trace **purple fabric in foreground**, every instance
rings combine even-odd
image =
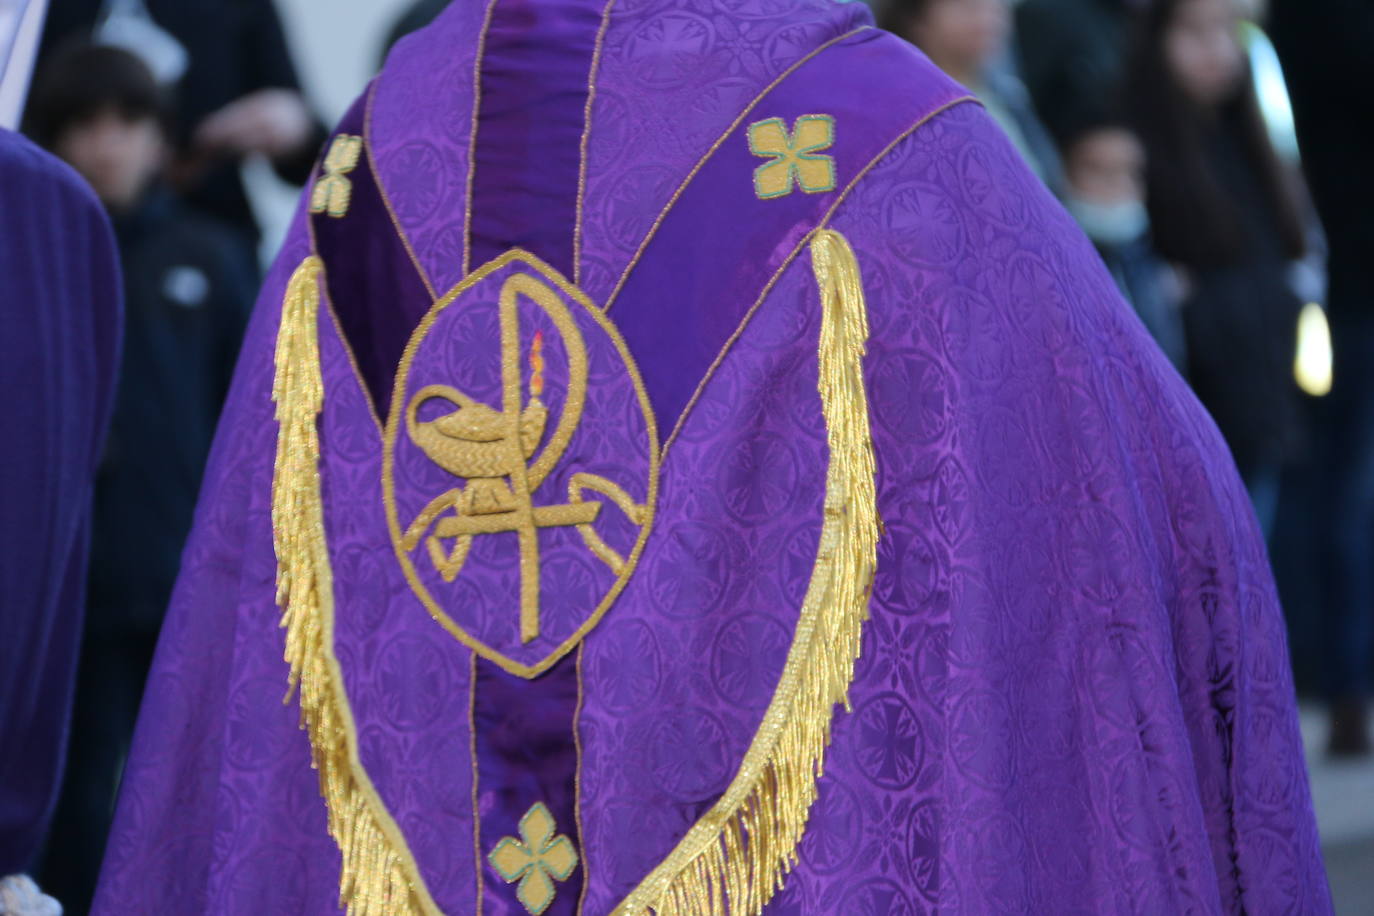
[[[825,89],[862,76],[877,36],[819,51],[815,83],[796,73],[751,107],[777,76],[866,17],[857,4],[745,0],[723,8],[681,0],[622,0],[610,9],[588,143],[581,287],[604,302],[679,185],[734,119],[835,113],[840,175],[858,176],[853,149],[892,149],[855,183],[830,220],[856,249],[873,326],[865,368],[886,534],[849,712],[835,711],[833,744],[796,867],[764,914],[1065,913],[1329,914],[1330,910],[1301,753],[1281,618],[1261,540],[1217,430],[1122,302],[1087,242],[976,104],[938,108],[961,93],[916,53],[902,76],[927,94],[898,120],[831,107]],[[626,587],[580,647],[573,796],[579,823],[557,826],[579,843],[581,891],[559,884],[558,911],[604,916],[660,861],[731,780],[774,692],[817,548],[827,454],[817,386],[818,298],[807,253],[787,261],[801,220],[764,207],[727,174],[685,235],[758,212],[760,241],[686,260],[646,250],[643,289],[678,293],[689,271],[741,270],[781,254],[779,279],[720,360],[663,457],[653,529]],[[281,705],[287,674],[274,602],[271,518],[273,348],[286,278],[311,248],[299,219],[265,287],[245,349],[142,716],[96,913],[336,913],[339,864],[295,706]],[[560,681],[487,683],[470,650],[434,621],[407,582],[385,524],[382,438],[337,327],[325,316],[319,326],[326,391],[320,469],[337,603],[336,649],[355,716],[362,762],[400,828],[439,910],[460,916],[525,912],[486,861],[493,830],[473,768],[506,766],[507,810],[560,801],[541,761],[476,759],[489,720],[470,705],[483,692],[517,720],[547,724],[529,704]],[[368,135],[382,187],[429,277],[445,289],[460,270],[479,4],[453,4],[432,28],[405,42],[379,78]],[[480,540],[452,583],[425,567],[416,575],[465,631],[527,664],[554,650],[610,576],[567,528],[541,533],[545,633],[522,644],[510,608],[520,578],[507,544]],[[591,378],[582,424],[535,501],[546,506],[567,492],[568,472],[592,469],[642,498],[644,424],[609,336],[579,311]],[[416,350],[410,384],[453,383],[487,404],[498,404],[496,274],[472,288]],[[403,518],[416,515],[445,475],[402,446],[392,483]],[[630,347],[648,377],[694,367],[670,339]],[[566,352],[549,332],[547,401],[555,414],[566,402]],[[522,385],[539,313],[524,301],[519,346]],[[683,317],[753,302],[757,288],[737,303],[675,298]],[[736,133],[709,163],[751,170]],[[656,304],[647,294],[618,302],[609,317],[641,309]],[[595,529],[624,552],[625,529]]]
[[[0,876],[27,869],[39,851],[62,775],[77,653],[83,626],[92,480],[101,451],[114,394],[122,324],[121,284],[114,242],[105,213],[87,186],[72,170],[16,134],[0,129],[0,299],[5,305],[0,335],[0,412],[8,444],[0,458],[0,694],[0,733],[7,749],[0,757]]]

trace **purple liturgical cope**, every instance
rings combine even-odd
[[[339,913],[341,858],[312,760],[311,699],[282,700],[292,671],[275,585],[274,460],[290,429],[273,404],[275,357],[301,306],[300,265],[320,259],[318,316],[307,323],[322,381],[316,465],[331,627],[318,653],[336,667],[352,774],[407,887],[386,913],[619,915],[735,781],[780,689],[820,550],[834,455],[818,388],[823,305],[808,244],[822,228],[846,238],[856,257],[870,331],[862,368],[883,529],[848,704],[828,709],[831,739],[794,862],[775,896],[708,912],[876,916],[939,913],[1330,913],[1299,740],[1283,627],[1264,549],[1241,484],[1214,426],[1151,342],[1083,237],[976,103],[907,44],[874,29],[864,6],[820,0],[496,0],[452,3],[431,27],[406,39],[337,128],[261,296],[224,418],[130,760],[96,913]]]
[[[0,734],[7,750],[0,756],[0,877],[27,869],[38,854],[61,780],[77,656],[83,622],[92,483],[113,402],[122,320],[119,266],[108,220],[93,193],[70,168],[15,134],[0,129],[0,298],[5,304],[0,337],[0,414],[9,442],[0,459],[0,707]]]

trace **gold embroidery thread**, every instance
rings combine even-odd
[[[665,457],[715,373],[782,276],[814,238],[814,233],[803,237],[779,265],[722,348],[709,368],[698,384],[693,394],[664,443],[663,453]],[[853,177],[831,203],[815,232],[823,230],[862,180],[875,168],[901,143],[934,118],[958,105],[965,104],[981,104],[974,95],[965,95],[949,101],[928,112],[899,133],[862,168]]]
[[[520,821],[518,827],[519,837],[503,837],[487,858],[500,877],[508,883],[519,881],[516,897],[529,913],[539,916],[553,903],[557,892],[555,881],[561,882],[568,879],[578,864],[578,856],[571,840],[566,835],[556,834],[556,821],[541,801],[533,805]]]
[[[509,673],[528,679],[539,675],[579,643],[610,607],[635,569],[651,528],[658,486],[659,448],[652,409],[635,363],[614,325],[584,293],[531,253],[514,248],[471,274],[435,304],[413,333],[398,369],[393,401],[384,434],[382,490],[388,525],[403,574],[432,617],[458,640]],[[617,578],[577,630],[533,665],[515,660],[469,633],[451,617],[419,572],[418,563],[428,561],[446,584],[460,576],[475,537],[515,531],[520,549],[519,639],[525,645],[540,637],[538,530],[555,527],[575,527],[588,548]],[[530,497],[556,468],[580,422],[586,399],[588,372],[586,344],[570,310],[574,303],[607,335],[630,380],[647,433],[647,474],[644,503],[636,503],[621,486],[595,474],[570,473],[567,503],[535,506]],[[497,297],[501,379],[500,408],[484,404],[449,384],[428,384],[413,392],[406,385],[416,354],[441,314],[463,293],[514,262],[527,268],[506,276]],[[396,497],[396,453],[403,441],[462,483],[432,497],[413,518],[402,519]],[[519,296],[531,300],[547,318],[561,343],[568,376],[556,424],[542,401],[547,369],[544,338],[537,331],[524,354],[520,350]],[[627,557],[605,544],[592,526],[610,504],[617,506],[640,531]],[[435,417],[431,402],[445,402],[452,408]]]
[[[750,152],[757,156],[770,157],[771,161],[755,168],[753,181],[756,196],[766,200],[785,196],[791,193],[795,183],[805,194],[832,192],[836,186],[836,173],[834,157],[820,153],[834,144],[835,120],[830,115],[813,114],[798,117],[790,135],[782,118],[771,118],[749,124],[748,139]]]
[[[319,466],[320,452],[317,419],[323,408],[323,381],[318,348],[318,319],[322,262],[313,254],[300,264],[288,282],[277,340],[272,396],[279,428],[272,489],[273,540],[277,561],[277,603],[281,608],[291,691],[299,690],[302,724],[307,731],[328,814],[328,828],[342,854],[339,903],[350,916],[440,916],[401,833],[382,802],[358,758],[356,728],[344,689],[343,674],[334,653],[334,614],[332,572],[325,535]]]
[[[754,96],[700,157],[684,177],[657,216],[620,274],[615,286],[601,309],[607,313],[617,301],[630,276],[637,267],[665,221],[695,177],[769,93],[807,63],[827,50],[875,27],[862,25],[848,32],[833,37],[796,60],[776,76]]]
[[[618,575],[624,568],[625,560],[605,544],[592,527],[603,504],[583,500],[584,488],[609,496],[636,525],[643,525],[644,511],[620,487],[605,478],[576,473],[569,487],[569,503],[535,507],[531,497],[561,458],[580,421],[585,404],[588,368],[585,344],[566,306],[552,288],[531,274],[516,273],[503,282],[499,296],[503,393],[499,411],[447,385],[426,385],[411,397],[405,414],[409,438],[436,464],[465,483],[433,498],[408,527],[400,543],[409,552],[430,532],[424,541],[431,560],[446,582],[452,582],[462,569],[474,536],[514,531],[519,537],[521,579],[520,602],[520,638],[526,644],[539,636],[540,561],[537,530],[541,528],[576,526],[590,549]],[[569,377],[565,402],[557,426],[541,452],[549,413],[542,401],[545,367],[542,332],[535,332],[529,356],[530,374],[528,400],[521,406],[520,330],[517,307],[521,294],[537,303],[557,328],[567,354]],[[444,401],[456,408],[427,422],[418,420],[419,408],[434,401]],[[446,551],[443,542],[452,539],[453,546]]]
[[[877,510],[874,460],[862,366],[869,329],[858,264],[846,240],[837,231],[821,230],[814,235],[810,248],[823,311],[819,348],[819,388],[829,450],[823,518],[817,555],[793,640],[776,691],[740,767],[726,791],[673,850],[614,911],[613,916],[759,916],[792,867],[823,769],[835,705],[845,703],[859,653],[876,566],[880,522]]]
[[[323,166],[324,172],[316,181],[312,190],[310,209],[313,214],[327,213],[331,218],[342,218],[348,211],[351,202],[352,181],[346,176],[358,166],[363,147],[363,138],[355,135],[342,134],[335,137],[325,158]]]

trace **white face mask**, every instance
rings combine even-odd
[[[1092,201],[1070,194],[1064,202],[1066,208],[1092,241],[1106,245],[1120,245],[1135,241],[1143,235],[1149,226],[1148,214],[1143,203],[1137,200],[1131,200],[1108,204]]]

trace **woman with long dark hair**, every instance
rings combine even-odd
[[[1267,534],[1276,505],[1279,472],[1299,433],[1297,394],[1291,371],[1300,301],[1288,284],[1288,266],[1304,252],[1304,233],[1298,200],[1270,144],[1258,106],[1252,76],[1238,38],[1239,16],[1232,0],[1155,0],[1143,13],[1127,84],[1128,103],[1136,128],[1148,149],[1147,200],[1156,251],[1179,268],[1188,289],[1183,309],[1191,382],[1227,439]]]

